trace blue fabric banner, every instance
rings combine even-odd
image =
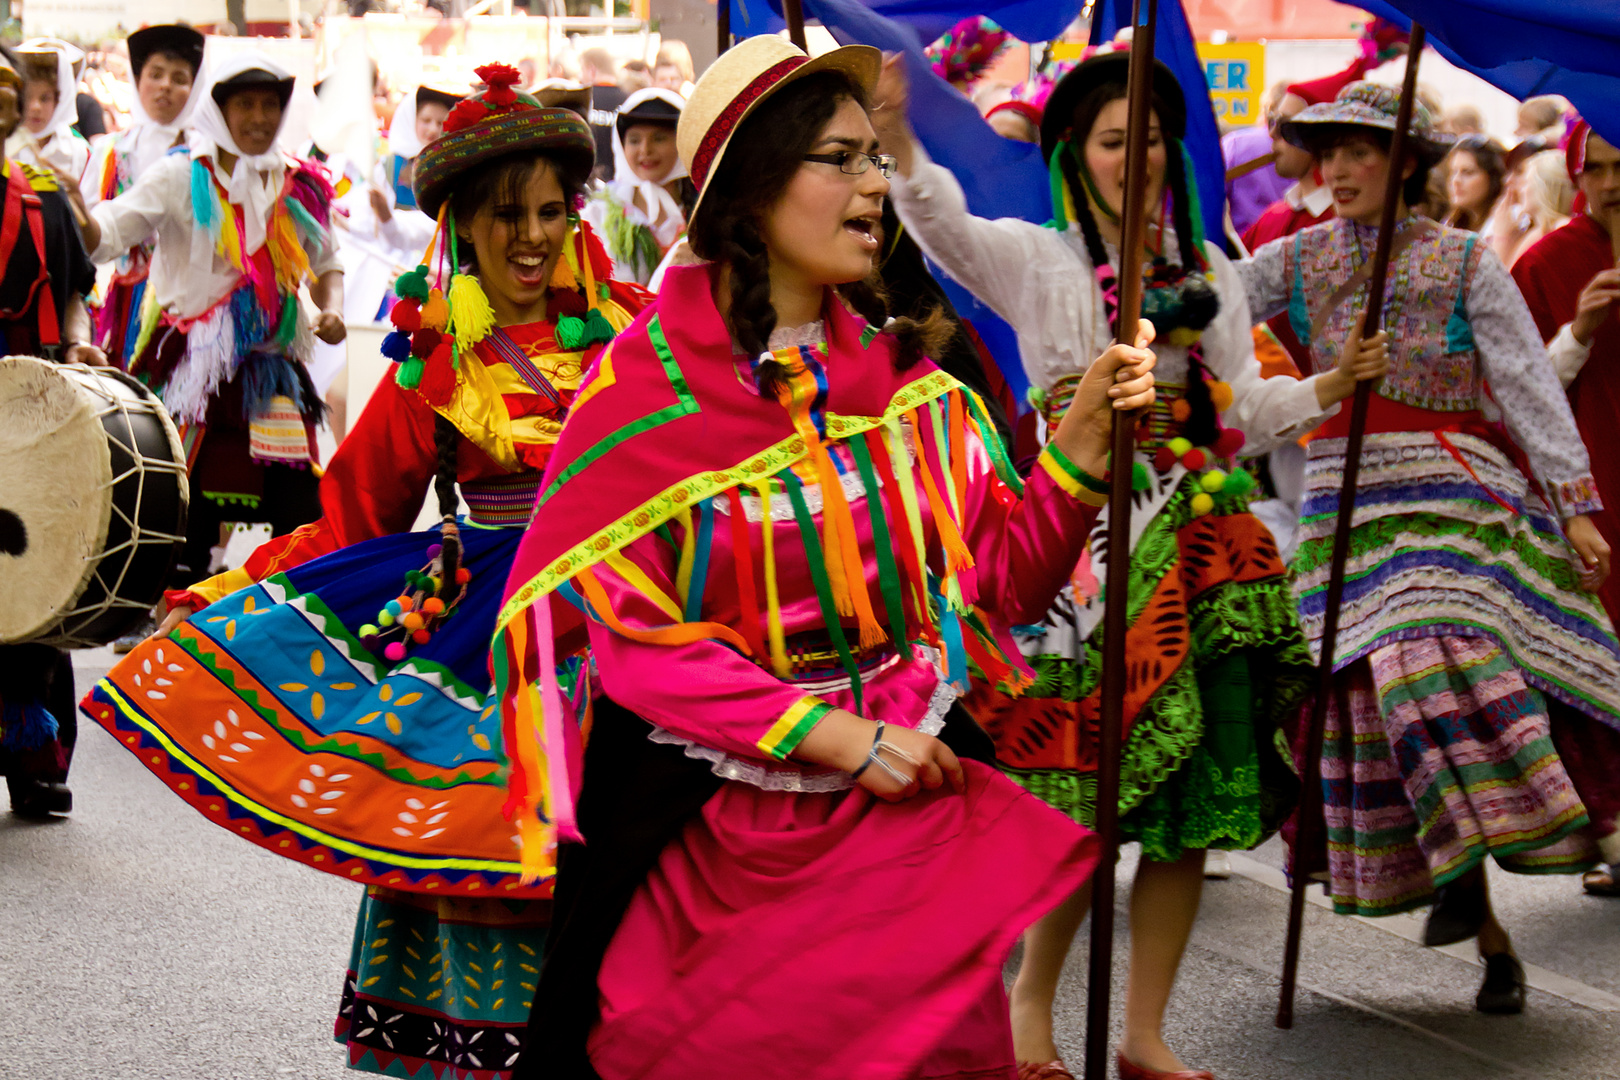
[[[985,15],[1023,42],[1054,40],[1079,14],[1083,5],[1077,0],[868,0],[866,7],[913,28],[924,44],[932,42],[961,20],[974,15]],[[732,11],[732,33],[738,36],[752,36],[762,33],[774,33],[784,28],[780,0],[730,0]],[[806,4],[806,18],[813,17]]]
[[[1358,6],[1408,29],[1414,19],[1425,28],[1431,44],[1449,60],[1521,100],[1540,94],[1559,94],[1569,99],[1598,133],[1610,142],[1620,146],[1620,3],[1607,0],[1358,0]]]

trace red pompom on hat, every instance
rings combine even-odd
[[[512,105],[517,99],[515,87],[521,80],[522,76],[514,67],[500,63],[491,63],[476,68],[475,73],[489,87],[481,96],[485,103],[497,109]]]

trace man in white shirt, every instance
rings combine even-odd
[[[90,209],[84,235],[93,259],[105,263],[155,238],[148,289],[129,369],[158,391],[181,431],[188,452],[193,492],[187,542],[177,577],[182,585],[206,576],[221,522],[265,522],[279,535],[319,517],[313,431],[323,408],[306,368],[316,337],[333,344],[344,340],[342,270],[328,227],[332,190],[320,166],[291,157],[277,142],[294,77],[266,56],[245,52],[226,61],[198,96],[186,153],[165,154],[123,193]],[[298,296],[303,284],[319,314],[309,321]]]

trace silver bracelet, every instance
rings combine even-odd
[[[858,779],[871,765],[876,764],[896,782],[904,787],[908,787],[917,780],[915,776],[908,777],[889,763],[882,755],[884,751],[919,770],[922,764],[903,749],[883,741],[883,735],[887,725],[882,721],[878,721],[872,746],[864,762],[851,775],[852,779]]]

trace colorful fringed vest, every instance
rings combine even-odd
[[[626,637],[677,644],[705,639],[721,641],[788,681],[839,668],[859,704],[864,670],[883,656],[920,643],[938,649],[944,676],[965,688],[969,661],[1010,686],[1021,683],[1022,667],[979,609],[972,556],[963,537],[968,471],[967,431],[975,428],[1009,490],[1022,490],[980,399],[930,363],[895,371],[895,344],[836,303],[828,305],[828,344],[774,352],[787,377],[775,409],[737,375],[728,332],[712,300],[708,266],[673,268],[656,303],[605,351],[580,391],[550,465],[535,517],[514,565],[493,651],[511,771],[509,813],[520,825],[526,874],[551,873],[550,836],[574,836],[573,805],[581,766],[579,726],[558,667],[583,645],[583,608]],[[595,568],[606,565],[634,585],[622,548],[668,525],[679,538],[678,595],[650,597],[672,617],[669,625],[643,631],[619,626]],[[783,539],[766,527],[761,550],[750,540],[749,517],[793,521],[822,617],[813,642],[796,641],[784,634],[775,586]],[[739,612],[735,626],[702,620],[709,547],[721,529],[731,529]],[[857,540],[860,525],[871,531],[878,581],[870,588]]]
[[[1475,234],[1444,227],[1413,216],[1402,223],[1396,237],[1416,227],[1424,230],[1393,256],[1385,293],[1383,323],[1396,347],[1391,350],[1390,369],[1376,391],[1382,397],[1419,408],[1442,412],[1465,412],[1479,408],[1484,391],[1480,363],[1466,311],[1468,292],[1485,250]],[[1323,314],[1338,289],[1371,259],[1376,241],[1376,229],[1337,219],[1299,232],[1285,250],[1285,270],[1292,284],[1288,318],[1294,331],[1310,350],[1317,373],[1334,369],[1358,314],[1367,306],[1367,286],[1364,282],[1330,312]]]

